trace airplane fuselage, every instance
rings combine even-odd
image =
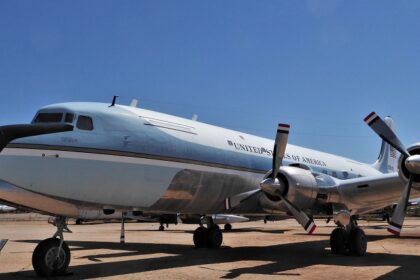
[[[88,207],[107,206],[114,208],[132,208],[151,211],[186,213],[223,213],[223,200],[236,194],[256,189],[271,167],[274,140],[267,139],[182,118],[133,107],[95,103],[64,103],[44,107],[36,115],[33,122],[43,122],[50,121],[54,118],[60,122],[67,122],[74,125],[74,131],[22,138],[11,142],[0,154],[0,178],[5,181],[19,188],[56,199]],[[283,165],[293,164],[342,180],[382,174],[371,166],[345,158],[288,144]]]

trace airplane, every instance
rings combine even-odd
[[[119,220],[123,219],[136,220],[140,222],[157,222],[160,224],[159,231],[163,231],[165,229],[164,225],[165,223],[167,228],[169,224],[173,224],[177,225],[180,222],[187,224],[199,224],[206,223],[205,217],[198,215],[188,215],[176,213],[177,214],[164,214],[129,212],[114,212],[113,214],[105,215],[102,210],[91,210],[81,209],[79,216],[76,220],[75,224],[79,225],[86,221],[99,220]],[[250,219],[239,215],[219,214],[214,214],[212,217],[215,224],[219,225],[223,224],[226,231],[232,230],[232,223],[238,223],[250,221]]]
[[[392,217],[389,230],[399,236],[403,223],[407,201],[411,194],[418,197],[420,188],[420,143],[405,149],[392,129],[391,119],[383,120],[373,112],[364,120],[383,140],[380,156],[374,165],[365,164],[346,158],[288,144],[289,124],[278,124],[275,141],[199,122],[131,106],[117,105],[115,95],[111,104],[83,102],[60,103],[43,107],[35,115],[30,124],[0,126],[0,199],[14,205],[18,205],[55,216],[54,225],[58,228],[53,236],[40,242],[33,251],[32,264],[36,273],[41,276],[61,275],[67,271],[70,261],[70,251],[62,235],[67,228],[67,217],[77,217],[83,208],[100,209],[107,215],[119,211],[141,211],[170,214],[180,213],[205,216],[207,227],[201,225],[194,231],[193,241],[196,248],[219,248],[224,240],[222,232],[211,216],[217,213],[250,216],[291,215],[310,235],[316,228],[313,218],[327,215],[333,217],[337,225],[330,235],[331,251],[335,254],[365,256],[367,241],[364,231],[357,225],[356,217],[399,201]],[[389,163],[396,158],[396,150],[402,154],[396,167]]]
[[[16,208],[11,207],[6,205],[0,205],[0,213],[3,213],[16,211]]]

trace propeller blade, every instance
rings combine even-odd
[[[398,203],[395,209],[394,210],[390,223],[387,230],[391,233],[399,237],[406,214],[406,210],[408,203],[411,189],[413,178],[412,180],[412,176],[410,176],[408,183],[407,183]]]
[[[298,222],[305,230],[308,234],[312,234],[316,228],[316,226],[313,220],[304,212],[299,209],[284,197],[282,197],[283,202],[284,202],[288,209],[292,214]]]
[[[1,239],[0,242],[0,253],[8,241],[8,239]]]
[[[375,112],[371,112],[364,120],[375,132],[377,134],[385,141],[396,149],[402,154],[406,157],[409,157],[410,155],[404,146],[392,130]]]
[[[47,134],[60,132],[73,131],[73,126],[68,124],[46,123],[44,124],[32,124],[12,125],[0,126],[0,153],[7,144],[16,139],[26,137]]]
[[[275,142],[273,153],[272,172],[272,178],[274,179],[276,178],[283,159],[288,140],[288,136],[290,127],[290,125],[286,124],[279,124],[278,127]]]
[[[260,188],[255,190],[252,190],[247,192],[241,193],[238,194],[231,197],[226,198],[224,202],[225,211],[233,208],[239,205],[245,201],[251,198],[261,192]]]

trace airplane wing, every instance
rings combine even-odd
[[[350,211],[352,216],[367,213],[384,207],[384,205],[391,204],[398,201],[405,183],[397,173],[390,173],[381,175],[342,180],[336,179],[324,174],[319,174],[313,173],[309,176],[313,176],[318,183],[316,199],[314,200],[314,204],[319,205],[337,205]],[[243,193],[237,195],[226,199],[224,204],[228,212],[245,214],[248,213],[256,213],[264,211],[266,213],[284,213],[288,209],[281,203],[273,202],[270,197],[256,190]],[[412,198],[420,197],[420,186],[416,185],[413,189]]]

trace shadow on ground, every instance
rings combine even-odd
[[[282,275],[300,276],[287,271],[321,264],[354,267],[394,266],[400,267],[381,277],[381,279],[416,279],[420,273],[420,256],[390,254],[380,253],[369,253],[366,257],[337,256],[330,254],[328,240],[301,242],[262,247],[247,246],[234,248],[224,247],[218,250],[206,249],[196,249],[190,245],[139,243],[131,243],[123,244],[108,242],[69,241],[72,251],[102,249],[120,251],[107,253],[94,254],[83,257],[91,260],[89,264],[71,266],[69,270],[75,274],[61,279],[82,279],[113,276],[181,267],[198,266],[204,269],[212,269],[204,266],[215,264],[242,261],[262,261],[270,263],[242,268],[226,270],[223,278],[233,279],[245,274]],[[11,273],[0,273],[0,279],[21,278],[35,278],[35,273],[30,271]],[[145,259],[141,256],[158,253],[171,255]],[[113,258],[138,256],[138,259],[112,261]],[[388,237],[384,236],[369,236],[370,241],[379,240]],[[38,243],[40,240],[21,240],[16,242]]]

